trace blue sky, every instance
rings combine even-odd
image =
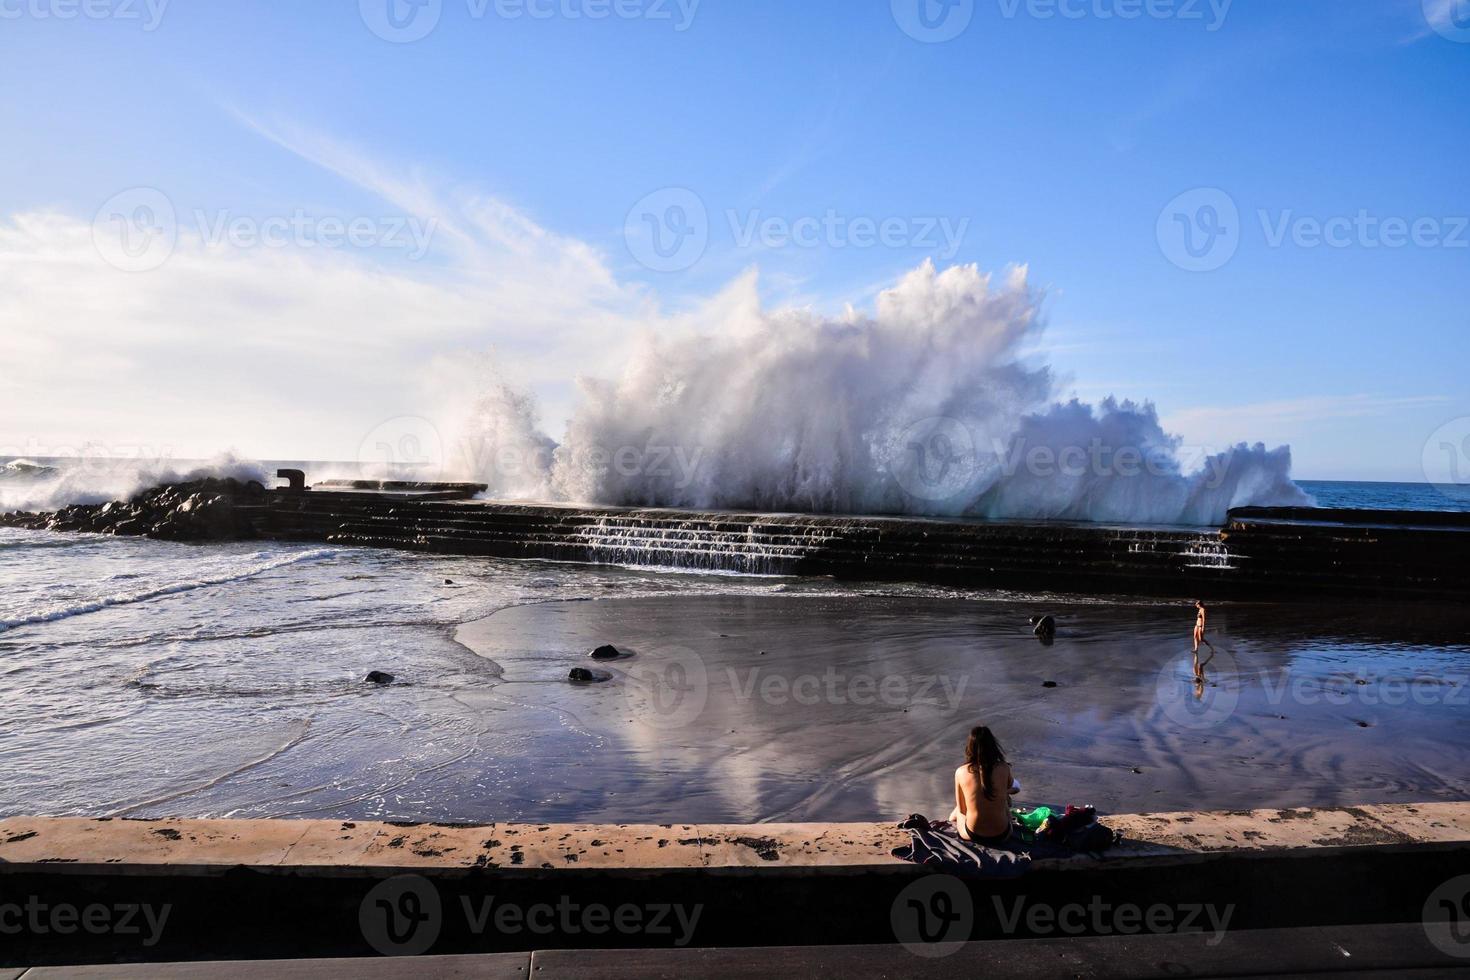
[[[667,326],[754,271],[766,306],[871,307],[877,292],[926,259],[996,270],[1021,262],[1046,293],[1047,331],[1031,352],[1063,375],[1062,394],[1149,399],[1186,442],[1292,444],[1298,478],[1421,479],[1424,443],[1442,424],[1469,415],[1470,149],[1470,41],[1456,0],[1334,1],[972,0],[947,9],[936,0],[554,0],[456,0],[222,4],[177,0],[73,0],[0,0],[0,128],[0,339],[7,349],[0,393],[0,447],[152,446],[191,456],[230,447],[255,456],[349,458],[381,419],[422,414],[469,352],[493,348],[502,370],[538,393],[547,430],[558,433],[579,373],[613,374],[631,335]],[[180,237],[158,267],[123,269],[95,243],[97,223],[137,212],[137,188],[162,193]],[[690,202],[703,249],[663,262],[640,234],[643,200],[665,221],[669,201]],[[905,33],[919,1],[952,40],[929,42]],[[336,247],[324,218],[367,219],[363,241]],[[249,234],[298,216],[282,247],[261,247]],[[388,2],[421,40],[384,39]],[[197,241],[234,220],[245,240]],[[867,242],[861,229],[887,226],[886,242]]]

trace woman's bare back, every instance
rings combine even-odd
[[[1010,826],[1009,791],[1014,776],[1009,763],[997,763],[990,773],[994,799],[987,799],[984,794],[980,775],[971,771],[968,766],[961,766],[955,771],[956,797],[955,824],[963,822],[969,836],[996,837],[1005,833]]]

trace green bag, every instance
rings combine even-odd
[[[1018,823],[1026,829],[1034,832],[1038,830],[1041,826],[1053,813],[1048,806],[1040,806],[1028,811],[1012,810],[1013,815]]]

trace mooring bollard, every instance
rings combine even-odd
[[[306,491],[304,470],[283,468],[276,471],[276,478],[289,480],[288,487],[278,489],[288,489],[294,491]]]

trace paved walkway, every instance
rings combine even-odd
[[[1231,932],[1213,946],[1208,935],[1151,935],[965,943],[943,958],[922,958],[897,945],[726,949],[569,951],[398,959],[311,960],[40,968],[0,972],[0,980],[181,980],[185,978],[311,980],[370,980],[399,977],[498,980],[591,980],[686,980],[693,977],[760,979],[790,976],[859,980],[880,977],[946,980],[967,976],[1043,978],[1062,976],[1095,978],[1254,977],[1408,977],[1414,980],[1470,974],[1470,959],[1458,959],[1433,945],[1419,924]]]

